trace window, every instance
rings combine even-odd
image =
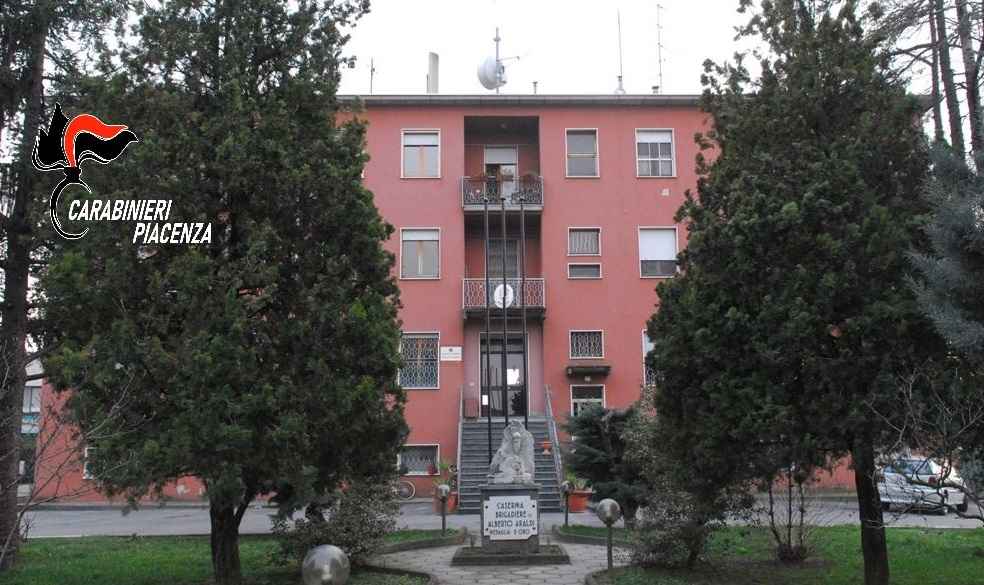
[[[604,407],[604,385],[571,385],[571,416],[577,416],[584,408],[591,407]]]
[[[570,331],[570,358],[575,359],[600,358],[604,358],[603,345],[603,331]]]
[[[568,233],[568,256],[596,256],[601,255],[600,240],[600,228],[569,228]]]
[[[407,475],[434,475],[438,473],[437,465],[439,460],[439,445],[404,445],[400,450],[398,456],[398,466],[402,474]]]
[[[591,129],[578,129],[576,130],[567,130],[566,135],[567,157],[567,177],[599,177],[598,165],[597,130]]]
[[[82,472],[83,479],[90,480],[94,479],[94,476],[90,467],[90,458],[95,449],[91,447],[85,447],[83,454],[83,474]]]
[[[676,271],[676,228],[640,228],[639,235],[640,271],[642,277],[665,277],[674,275]]]
[[[434,279],[439,278],[440,266],[440,248],[439,244],[440,234],[439,229],[402,229],[401,234],[402,241],[401,250],[401,278],[408,279]]]
[[[440,174],[439,170],[440,148],[440,135],[438,130],[407,130],[402,132],[402,178],[438,178]]]
[[[439,333],[404,333],[401,338],[401,356],[404,364],[399,373],[399,382],[402,387],[408,389],[435,389],[439,387]]]
[[[673,150],[673,135],[671,130],[636,130],[637,176],[642,177],[674,177]]]
[[[25,385],[23,393],[23,400],[21,430],[22,435],[36,435],[39,431],[41,406],[41,386]]]
[[[568,279],[601,279],[601,264],[597,263],[570,263],[568,266]]]
[[[644,375],[643,382],[646,387],[655,384],[656,375],[656,371],[647,364],[647,357],[650,351],[654,350],[654,344],[645,331],[642,331],[642,338],[643,370]]]

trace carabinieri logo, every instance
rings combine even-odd
[[[33,167],[41,171],[64,169],[65,177],[52,191],[49,204],[49,210],[53,228],[62,237],[71,240],[81,239],[88,231],[89,227],[76,234],[64,230],[56,213],[59,197],[69,185],[81,185],[91,194],[90,188],[81,178],[81,164],[90,159],[105,165],[120,156],[130,143],[138,141],[136,135],[124,125],[109,125],[90,114],[80,114],[69,120],[62,112],[60,104],[56,104],[47,132],[40,130],[32,158]],[[122,221],[135,222],[132,243],[141,245],[160,244],[211,244],[211,222],[169,222],[172,200],[163,199],[95,200],[77,199],[70,202],[68,218],[72,221]]]
[[[129,144],[138,140],[135,134],[127,129],[127,125],[108,125],[92,114],[80,114],[69,120],[62,112],[60,104],[56,104],[47,133],[42,129],[39,134],[32,157],[33,166],[40,171],[63,169],[65,176],[52,192],[49,203],[50,216],[54,230],[62,237],[71,240],[81,239],[88,231],[88,227],[77,233],[65,232],[56,214],[58,200],[62,192],[69,186],[75,184],[83,186],[91,194],[89,187],[81,178],[81,163],[92,159],[104,165],[120,156]]]

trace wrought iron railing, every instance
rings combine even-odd
[[[545,308],[545,283],[543,278],[526,278],[525,285],[525,295],[521,294],[522,280],[518,278],[506,278],[506,289],[502,289],[504,279],[492,277],[490,281],[490,290],[486,291],[485,284],[485,278],[464,278],[462,296],[464,309],[484,308],[488,305],[493,308],[521,308],[525,299],[526,308]]]
[[[545,409],[548,426],[548,430],[549,438],[552,444],[552,452],[554,463],[554,467],[558,483],[558,486],[562,485],[564,478],[563,464],[560,451],[560,443],[556,425],[556,420],[553,413],[551,391],[549,385],[545,385],[544,389]]]
[[[539,176],[525,176],[520,178],[504,180],[496,177],[463,177],[461,182],[462,188],[462,205],[466,207],[482,206],[484,198],[488,197],[490,208],[494,210],[497,206],[501,205],[500,196],[505,195],[507,207],[519,207],[521,198],[525,206],[543,206],[543,179]]]

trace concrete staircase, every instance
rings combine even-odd
[[[479,514],[481,503],[480,485],[485,484],[488,471],[488,424],[485,419],[473,421],[463,420],[461,424],[461,449],[458,481],[459,485],[459,503],[458,512],[462,514]],[[544,417],[529,418],[529,429],[535,440],[535,481],[540,487],[540,512],[562,512],[563,508],[554,461],[552,454],[544,454],[541,445],[543,441],[549,440],[548,422]],[[493,419],[492,426],[492,440],[493,453],[497,450],[501,442],[505,421]]]

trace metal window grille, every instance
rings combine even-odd
[[[403,388],[438,388],[439,336],[435,334],[403,334],[401,341],[401,355],[403,359],[403,366],[400,371],[399,382]]]
[[[599,358],[603,357],[603,335],[601,331],[577,331],[570,333],[570,354],[572,358]]]
[[[401,448],[399,455],[399,463],[401,468],[405,466],[407,474],[431,474],[437,469],[437,463],[438,447],[435,445],[427,446],[405,446]]]
[[[600,255],[600,230],[596,229],[569,229],[569,244],[568,255]]]

